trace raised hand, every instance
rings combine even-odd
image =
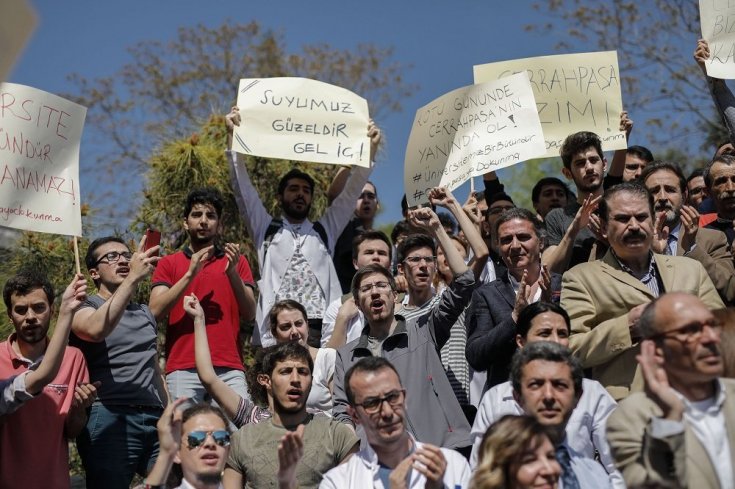
[[[634,123],[631,119],[629,119],[627,111],[622,111],[620,114],[620,121],[619,130],[626,132],[626,138],[629,138],[633,127]]]
[[[375,123],[371,118],[368,125],[368,136],[370,139],[370,160],[374,161],[379,146],[382,139],[382,133],[379,127]]]
[[[212,257],[214,252],[214,246],[210,245],[200,250],[193,254],[190,261],[189,272],[195,276],[201,269],[206,261]]]
[[[65,290],[62,296],[60,308],[60,313],[72,313],[86,300],[87,296],[86,292],[87,286],[87,282],[83,275],[79,274],[76,274]]]
[[[204,318],[204,312],[202,307],[196,296],[193,293],[184,297],[183,302],[183,306],[185,311],[188,315],[194,319],[200,318]]]
[[[409,212],[407,216],[409,223],[415,227],[420,229],[424,229],[432,233],[441,226],[441,222],[439,220],[437,215],[429,207],[425,207],[407,211]]]
[[[699,39],[697,42],[697,46],[695,49],[693,56],[698,65],[706,77],[707,75],[705,62],[710,58],[710,51],[709,46],[707,41],[703,39]]]
[[[296,487],[295,472],[296,468],[304,453],[303,440],[304,425],[299,425],[296,430],[285,434],[281,439],[278,446],[278,456],[279,466],[277,478],[278,478],[279,487],[283,489]]]
[[[431,189],[430,190],[428,196],[431,204],[441,206],[446,208],[448,206],[456,203],[456,200],[450,191],[445,187],[436,187]]]
[[[240,245],[233,243],[225,243],[225,254],[228,261],[226,269],[226,273],[231,276],[237,276],[237,266],[239,259],[241,255],[240,250]]]
[[[139,242],[136,250],[130,260],[130,275],[137,284],[151,274],[154,270],[156,265],[161,258],[159,255],[160,246],[155,246],[147,250],[145,248],[147,237],[144,235]]]
[[[440,448],[429,444],[425,444],[413,454],[414,461],[413,468],[426,477],[425,489],[440,489],[444,488],[443,479],[447,466],[447,462]]]
[[[651,245],[654,253],[664,254],[668,243],[669,231],[669,227],[665,225],[666,213],[665,211],[656,215],[654,225],[654,230],[652,243]]]
[[[695,243],[699,228],[699,220],[700,216],[698,212],[693,206],[683,205],[680,211],[681,232],[680,239],[680,246],[683,248],[684,252],[690,251]]]
[[[683,416],[684,408],[683,402],[676,393],[669,383],[667,374],[663,367],[664,359],[656,354],[656,344],[651,340],[644,340],[641,344],[640,354],[636,356],[645,382],[645,389],[647,396],[655,402],[663,412],[663,417],[670,420],[681,421]]]
[[[598,207],[601,196],[593,196],[591,193],[584,201],[581,207],[577,212],[573,221],[570,227],[571,227],[578,232],[589,224],[591,215]]]

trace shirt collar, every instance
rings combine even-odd
[[[216,243],[214,246],[214,257],[216,258],[220,258],[224,256],[225,254],[224,250],[220,248]],[[190,248],[187,244],[182,251],[187,258],[190,259],[194,253],[191,248]]]
[[[725,400],[725,390],[721,382],[721,379],[717,378],[715,382],[715,402],[704,412],[694,408],[693,403],[687,399],[680,393],[678,391],[674,391],[684,404],[687,414],[695,418],[701,418],[706,415],[716,415],[720,413],[723,408]]]
[[[175,489],[195,489],[186,479],[182,479],[182,484]],[[218,489],[223,489],[223,486],[221,482],[218,486]]]
[[[681,228],[681,222],[679,222],[673,229],[669,231],[669,236],[670,236],[668,241],[672,241],[671,237],[676,238],[673,240],[678,241],[679,235]]]
[[[379,462],[377,454],[369,443],[364,443],[365,447],[359,452],[359,460],[370,470],[374,473],[379,469]],[[411,433],[406,430],[406,431],[412,442],[412,447],[409,454],[415,451],[421,447],[421,443],[417,441]]]
[[[648,259],[649,264],[648,267],[648,271],[639,279],[644,282],[651,277],[656,275],[655,262],[653,258],[653,252],[649,250]],[[619,258],[611,247],[610,250],[612,254],[617,261],[623,271],[637,278],[632,269],[623,263]]]
[[[8,355],[14,368],[17,368],[23,365],[30,369],[41,362],[45,354],[42,354],[35,362],[18,354],[14,349],[12,345],[17,341],[17,333],[13,332],[8,338],[6,342],[6,345],[8,349]],[[45,338],[46,348],[48,345],[48,338]]]

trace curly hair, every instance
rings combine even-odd
[[[492,425],[484,435],[479,450],[478,465],[470,483],[470,489],[504,489],[514,487],[515,476],[510,467],[515,464],[519,464],[524,453],[539,446],[545,438],[551,439],[550,432],[548,428],[540,424],[535,418],[528,416],[522,416],[506,415]]]

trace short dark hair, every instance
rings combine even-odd
[[[703,177],[704,173],[704,169],[702,168],[697,168],[692,171],[689,175],[686,180],[687,184],[692,180],[695,178],[699,177]]]
[[[387,235],[384,232],[376,230],[366,230],[356,235],[352,243],[352,256],[353,260],[356,260],[358,256],[359,246],[366,241],[383,241],[388,246],[388,254],[389,260],[392,259],[392,247],[391,242]]]
[[[255,351],[253,364],[245,371],[247,391],[254,403],[260,407],[264,408],[268,408],[268,402],[267,389],[258,380],[258,376],[265,373],[263,369],[263,361],[266,351],[263,347]]]
[[[419,248],[427,247],[431,249],[432,255],[436,256],[436,245],[432,237],[425,234],[415,233],[410,235],[398,246],[397,253],[397,261],[400,263],[404,261],[408,253],[413,250]]]
[[[355,399],[353,391],[350,384],[351,379],[355,374],[360,373],[376,372],[385,369],[389,369],[395,372],[400,381],[400,376],[392,363],[383,357],[368,356],[361,359],[349,368],[344,377],[344,386],[347,399],[350,405],[354,406]]]
[[[52,285],[46,276],[38,270],[28,268],[20,271],[6,282],[3,289],[3,301],[9,314],[11,310],[11,296],[14,294],[21,296],[27,295],[35,289],[42,289],[47,298],[50,307],[54,302],[55,294]]]
[[[314,191],[315,183],[313,178],[307,173],[300,170],[296,168],[293,168],[284,175],[279,182],[277,192],[278,195],[282,195],[286,188],[288,184],[289,180],[296,179],[300,179],[305,181],[309,184],[312,194]]]
[[[497,239],[498,235],[499,226],[513,220],[517,219],[530,222],[533,226],[535,234],[539,240],[544,240],[546,234],[544,224],[537,218],[535,214],[528,210],[523,208],[515,207],[516,208],[509,209],[503,212],[495,223],[495,227],[493,231]]]
[[[97,267],[98,258],[96,254],[97,249],[103,245],[112,242],[122,244],[129,248],[126,242],[120,236],[107,236],[98,238],[91,242],[87,249],[85,257],[85,265],[88,271]]]
[[[711,174],[712,168],[716,163],[722,163],[728,166],[732,166],[735,165],[735,156],[726,153],[719,156],[717,156],[710,162],[706,165],[703,171],[703,175],[706,187],[711,190],[713,183]]]
[[[646,305],[641,313],[637,323],[639,331],[643,339],[649,339],[657,333],[655,326],[655,319],[657,304],[659,300],[664,295],[662,294]]]
[[[640,183],[636,181],[631,181],[618,184],[610,188],[606,189],[599,203],[598,211],[602,221],[607,221],[609,216],[609,201],[616,195],[623,192],[633,194],[647,201],[649,205],[649,210],[651,215],[651,219],[654,219],[654,199],[650,192]]]
[[[309,350],[295,341],[275,345],[268,348],[263,357],[263,373],[271,377],[277,364],[289,359],[300,360],[307,364],[313,376],[314,365]]]
[[[679,181],[680,191],[683,196],[687,189],[687,181],[680,167],[675,163],[667,161],[657,161],[646,165],[639,178],[640,182],[645,186],[645,182],[649,176],[650,176],[654,173],[661,171],[668,171],[674,173],[677,177]]]
[[[537,316],[544,313],[549,312],[555,313],[561,316],[564,320],[566,324],[569,333],[571,330],[571,322],[568,313],[558,304],[550,302],[540,301],[528,305],[522,309],[518,316],[518,321],[516,327],[516,331],[521,337],[526,338],[531,326],[533,319]]]
[[[365,276],[375,273],[378,273],[384,275],[389,283],[392,291],[396,289],[395,281],[392,275],[388,269],[376,263],[370,263],[357,271],[353,277],[351,285],[351,290],[353,297],[357,302],[358,298],[358,294],[361,281]]]
[[[185,409],[182,415],[182,425],[192,418],[199,415],[206,414],[213,414],[219,417],[224,422],[225,429],[228,433],[230,432],[229,421],[221,409],[206,402],[201,402],[192,405]]]
[[[190,191],[186,199],[183,217],[187,217],[195,205],[199,204],[204,205],[211,205],[216,211],[218,218],[221,218],[224,206],[224,200],[220,191],[212,187],[202,187],[200,188],[196,188]]]
[[[560,155],[565,168],[570,169],[574,155],[583,151],[590,147],[594,147],[601,159],[604,158],[600,137],[593,132],[585,131],[581,131],[567,136],[560,149]]]
[[[394,226],[391,232],[391,242],[396,243],[399,236],[404,235],[409,235],[412,231],[411,225],[409,224],[407,220],[404,219],[397,222]]]
[[[556,186],[562,188],[566,194],[567,198],[571,198],[572,193],[567,186],[563,181],[556,177],[544,177],[537,182],[532,189],[532,203],[537,204],[539,201],[540,195],[544,187],[552,186]]]
[[[650,163],[654,161],[654,157],[651,151],[647,148],[643,146],[638,145],[629,146],[626,150],[626,155],[631,155],[636,157],[646,162],[646,163]]]
[[[485,192],[483,191],[475,191],[474,194],[475,199],[479,202],[485,201],[486,199]]]
[[[284,299],[276,302],[271,308],[268,314],[269,324],[271,334],[275,336],[275,332],[277,325],[277,317],[279,313],[285,310],[296,310],[302,313],[304,321],[309,321],[305,307],[297,301],[289,299]]]
[[[511,364],[511,381],[514,391],[520,394],[522,381],[523,368],[529,363],[536,360],[542,360],[557,363],[566,363],[570,368],[576,396],[580,396],[582,392],[582,384],[584,373],[580,362],[572,353],[570,349],[557,343],[545,341],[539,341],[527,344],[524,348],[518,350],[514,355]]]

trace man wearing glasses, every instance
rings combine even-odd
[[[402,378],[407,392],[406,415],[407,429],[418,441],[448,448],[467,448],[469,454],[470,438],[470,427],[449,382],[438,352],[447,341],[452,327],[468,302],[475,284],[474,276],[452,244],[435,215],[428,207],[414,211],[414,220],[427,222],[428,227],[435,231],[440,243],[446,251],[446,257],[455,273],[455,279],[442,295],[438,306],[427,309],[425,316],[408,319],[394,311],[396,297],[395,282],[389,270],[374,263],[360,269],[354,277],[352,291],[356,304],[365,317],[366,325],[360,337],[338,350],[334,378],[334,418],[351,424],[353,420],[348,411],[349,399],[346,393],[345,372],[363,357],[380,357],[388,359]],[[430,283],[425,275],[434,268],[434,258],[430,245],[412,250],[404,258],[405,265],[423,269],[420,279],[429,287]]]
[[[158,260],[158,245],[144,252],[144,237],[136,253],[132,253],[122,239],[110,236],[97,239],[90,244],[85,259],[88,271],[97,288],[97,294],[90,296],[80,307],[73,319],[70,344],[79,348],[86,358],[92,382],[99,382],[97,401],[92,404],[87,424],[76,442],[85,468],[88,488],[128,488],[136,472],[144,476],[157,455],[156,424],[167,398],[163,379],[158,366],[156,321],[148,306],[132,302],[138,287],[151,273]]]
[[[631,390],[642,390],[643,383],[635,361],[642,335],[638,324],[641,313],[648,303],[665,292],[685,291],[695,293],[710,309],[723,308],[723,303],[702,264],[691,258],[656,254],[652,252],[654,207],[653,198],[644,186],[638,183],[626,182],[606,190],[600,202],[600,216],[603,232],[609,243],[609,250],[602,259],[578,265],[565,273],[562,280],[561,305],[568,313],[571,319],[570,347],[579,358],[586,369],[590,369],[590,377],[600,382],[617,401],[626,397]]]
[[[319,487],[323,489],[362,488],[374,488],[378,478],[384,487],[467,487],[471,476],[470,468],[465,458],[455,451],[416,441],[409,431],[406,418],[406,391],[394,366],[386,359],[379,357],[368,357],[362,359],[350,368],[345,377],[346,394],[349,404],[347,410],[355,425],[363,428],[368,443],[346,463],[328,471]]]
[[[608,439],[617,464],[629,487],[647,485],[704,489],[733,487],[735,452],[735,381],[721,378],[723,367],[720,345],[721,326],[703,301],[691,294],[678,292],[663,295],[645,307],[637,325],[643,338],[640,353],[637,357],[646,385],[645,392],[636,392],[620,403],[608,420]]]

